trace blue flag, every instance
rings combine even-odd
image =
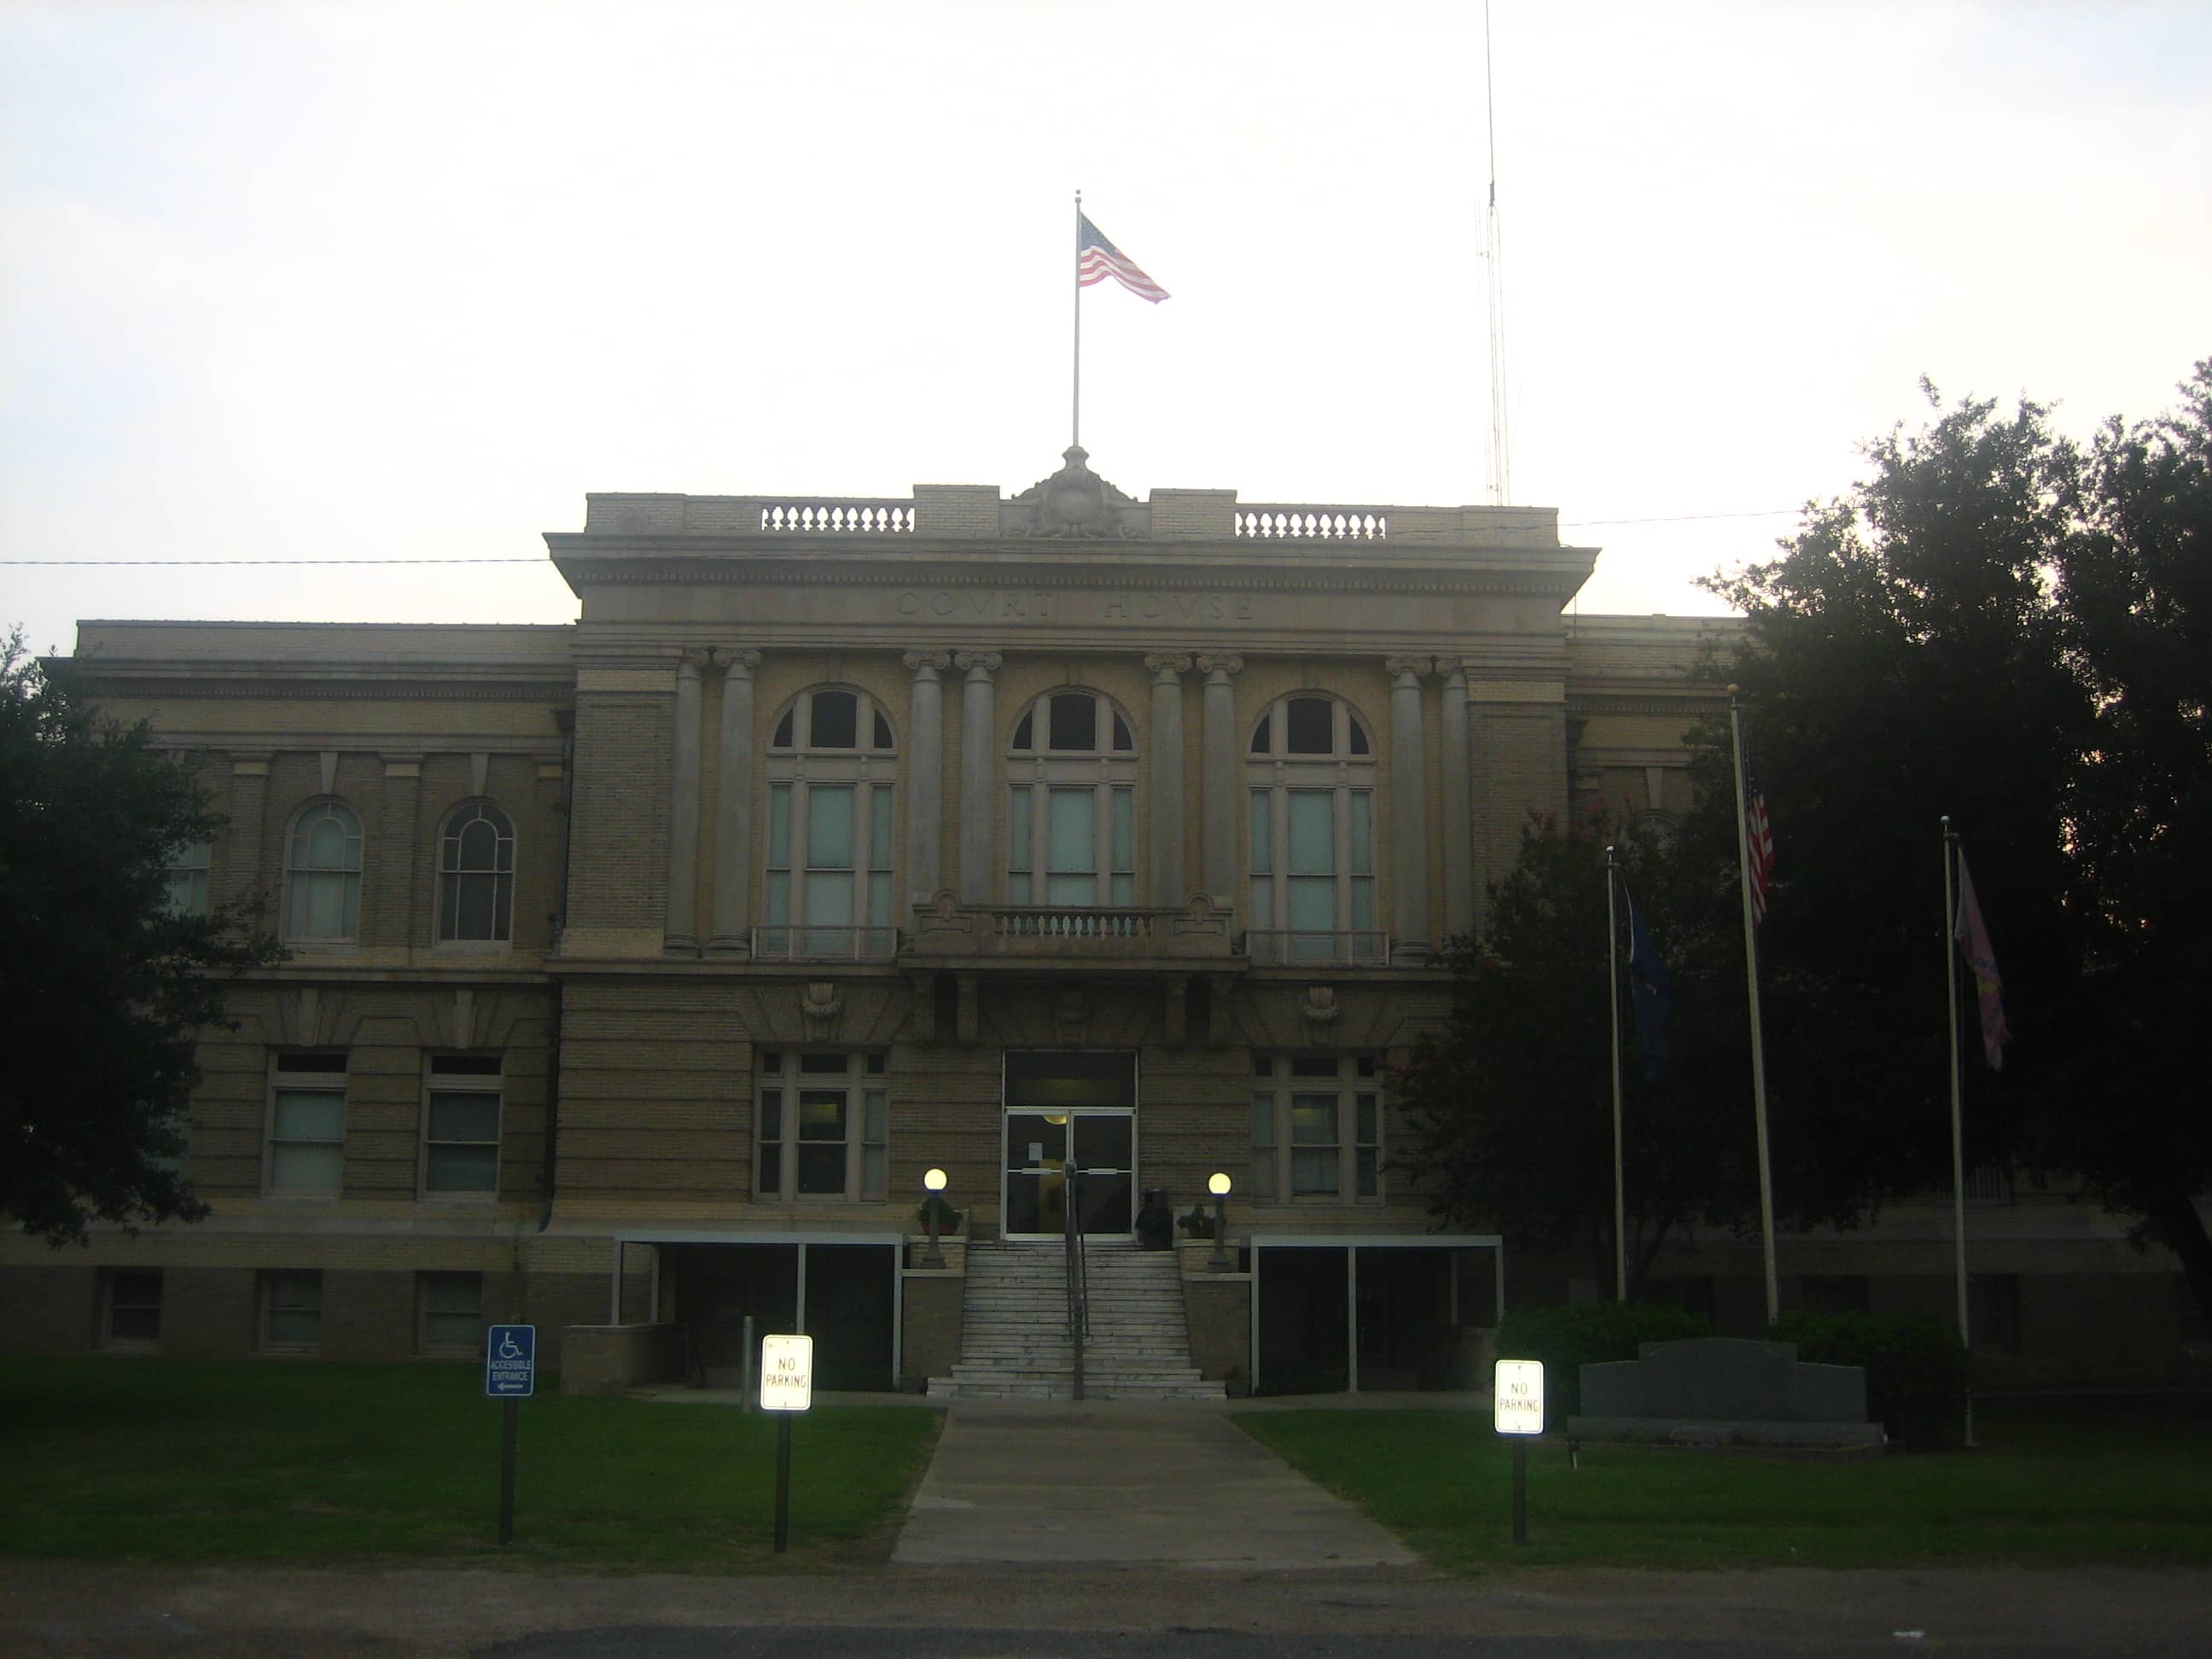
[[[1671,978],[1623,883],[1622,891],[1628,906],[1632,949],[1629,961],[1633,1009],[1645,1081],[1656,1080],[1667,1065],[1664,1030],[1674,1005]]]

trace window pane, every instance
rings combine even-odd
[[[204,915],[208,913],[209,873],[205,868],[173,870],[167,877],[166,902],[168,911],[179,915]]]
[[[892,921],[892,878],[888,872],[877,872],[869,877],[868,920],[871,927],[889,927]]]
[[[319,1316],[318,1312],[271,1310],[269,1317],[269,1340],[271,1343],[289,1346],[313,1346],[319,1339]]]
[[[845,1076],[850,1070],[850,1061],[843,1054],[815,1052],[799,1055],[799,1069],[804,1074]]]
[[[759,1149],[759,1171],[757,1191],[763,1196],[775,1197],[781,1193],[781,1148],[780,1143],[766,1142]]]
[[[480,817],[460,825],[454,839],[454,868],[463,871],[493,871],[499,867],[500,835],[493,824]]]
[[[1109,903],[1115,906],[1127,907],[1134,905],[1133,873],[1115,873],[1110,878]]]
[[[1031,836],[1032,790],[1025,786],[1017,786],[1012,791],[1009,799],[1008,867],[1011,874],[1027,872],[1032,868]]]
[[[1251,882],[1251,911],[1248,924],[1254,928],[1268,929],[1274,926],[1272,881],[1265,877]]]
[[[1378,1142],[1378,1115],[1376,1097],[1364,1094],[1357,1097],[1357,1139],[1362,1146],[1373,1146]]]
[[[845,1148],[841,1145],[801,1145],[798,1157],[798,1191],[802,1194],[842,1194],[845,1189]]]
[[[848,786],[830,787],[817,786],[810,789],[807,799],[807,861],[810,867],[848,869],[853,866],[854,789]]]
[[[1318,1078],[1334,1079],[1339,1074],[1338,1062],[1332,1057],[1300,1056],[1291,1059],[1288,1073],[1294,1078]]]
[[[1033,716],[1031,712],[1024,712],[1018,724],[1013,738],[1012,745],[1015,750],[1025,751],[1033,750]]]
[[[1057,750],[1094,751],[1097,747],[1097,702],[1091,694],[1066,693],[1054,695],[1049,701],[1049,748]]]
[[[886,1149],[875,1145],[864,1149],[861,1196],[870,1198],[884,1198],[886,1194]]]
[[[1054,788],[1048,791],[1049,808],[1048,871],[1058,872],[1093,872],[1097,869],[1096,805],[1093,792],[1087,788],[1068,789]]]
[[[495,1142],[499,1135],[500,1103],[498,1096],[487,1093],[433,1094],[429,1109],[429,1139],[434,1141]]]
[[[349,855],[350,838],[344,825],[325,816],[317,819],[307,827],[307,854],[301,862],[304,866],[321,870],[341,870],[351,867],[352,861]]]
[[[866,1094],[864,1139],[871,1143],[883,1143],[887,1138],[887,1102],[885,1094],[879,1091],[870,1091]]]
[[[1133,752],[1134,748],[1133,737],[1126,722],[1117,711],[1113,717],[1113,748],[1117,752]]]
[[[270,1188],[275,1191],[336,1193],[341,1187],[343,1153],[339,1146],[321,1145],[284,1145],[273,1147],[270,1170]]]
[[[790,785],[771,786],[769,836],[769,867],[775,869],[788,868],[789,864],[791,798],[792,791]]]
[[[461,1313],[433,1313],[426,1316],[424,1334],[425,1346],[459,1348],[474,1348],[479,1345],[483,1335],[483,1327],[480,1316],[472,1311]]]
[[[842,872],[828,874],[811,873],[805,878],[805,919],[809,923],[829,927],[842,927],[851,924],[854,881],[851,876]]]
[[[1112,871],[1133,872],[1133,791],[1125,787],[1116,787],[1111,793],[1113,820],[1112,828]]]
[[[1050,875],[1047,881],[1046,902],[1052,906],[1087,907],[1097,902],[1097,879],[1095,875]]]
[[[1272,793],[1261,789],[1249,792],[1251,854],[1251,870],[1255,876],[1272,873],[1271,834],[1272,830]]]
[[[779,721],[772,739],[772,747],[787,749],[794,746],[794,710],[787,710]]]
[[[1369,740],[1364,726],[1358,720],[1347,713],[1346,721],[1349,736],[1349,752],[1354,755],[1365,755],[1370,752]]]
[[[1327,699],[1312,697],[1295,697],[1290,700],[1286,712],[1287,748],[1288,753],[1327,755],[1334,751],[1334,704]]]
[[[1352,927],[1359,929],[1373,929],[1376,927],[1372,879],[1369,878],[1357,878],[1352,881]]]
[[[426,1190],[435,1192],[490,1192],[497,1190],[498,1150],[495,1146],[458,1145],[435,1145],[428,1148],[425,1177]]]
[[[858,702],[854,693],[841,691],[816,692],[811,699],[810,747],[849,749],[858,746]]]
[[[1253,1131],[1252,1137],[1254,1146],[1272,1148],[1275,1145],[1276,1126],[1275,1100],[1272,1094],[1263,1093],[1254,1096],[1252,1119]]]
[[[802,1091],[799,1109],[799,1137],[802,1141],[843,1141],[846,1135],[846,1096],[841,1091]]]
[[[1334,1148],[1310,1150],[1294,1147],[1291,1155],[1292,1195],[1334,1195],[1340,1191],[1339,1154]]]
[[[872,787],[870,806],[871,840],[871,868],[878,871],[889,871],[892,868],[894,826],[893,790],[890,785],[878,785]]]
[[[1375,1197],[1380,1194],[1376,1152],[1373,1148],[1361,1147],[1356,1152],[1357,1177],[1356,1196],[1365,1198]]]
[[[425,1283],[425,1304],[427,1310],[434,1313],[460,1313],[474,1316],[478,1310],[480,1301],[480,1279],[474,1275],[457,1274],[435,1274],[427,1278]]]
[[[877,750],[890,750],[894,746],[891,732],[886,718],[881,709],[873,712],[872,730],[872,744]]]
[[[278,1308],[320,1311],[320,1275],[313,1273],[284,1273],[272,1276],[271,1306]]]
[[[1334,1095],[1300,1094],[1292,1096],[1291,1111],[1293,1145],[1337,1145],[1337,1097]]]
[[[1364,876],[1373,874],[1372,822],[1372,792],[1354,790],[1349,795],[1350,842],[1350,870],[1353,875]]]
[[[1336,869],[1334,813],[1334,792],[1321,790],[1295,790],[1289,792],[1289,872],[1293,875],[1332,875]]]
[[[130,1307],[118,1303],[111,1308],[109,1335],[112,1339],[125,1341],[151,1341],[158,1340],[160,1318],[158,1307]]]
[[[781,1097],[780,1090],[763,1092],[761,1103],[761,1135],[763,1140],[774,1141],[782,1138],[781,1119]]]
[[[1028,905],[1033,903],[1033,890],[1031,877],[1027,872],[1012,875],[1009,879],[1008,902],[1014,905]]]
[[[455,939],[489,941],[501,936],[498,928],[499,885],[505,878],[489,874],[458,874],[447,877],[453,888],[452,923],[448,936]]]
[[[767,924],[778,927],[789,922],[789,878],[787,872],[770,872],[767,878],[765,891]]]
[[[275,1099],[274,1134],[278,1139],[336,1140],[343,1137],[344,1105],[343,1094],[323,1091],[279,1091]]]
[[[1335,930],[1334,882],[1331,878],[1300,878],[1288,882],[1288,924],[1291,931],[1328,933]]]
[[[430,1057],[429,1068],[434,1076],[499,1077],[502,1069],[501,1057],[496,1054],[441,1054]]]

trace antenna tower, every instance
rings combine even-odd
[[[1498,198],[1494,82],[1492,60],[1489,2],[1484,0],[1486,106],[1488,132],[1489,184],[1486,222],[1485,262],[1486,269],[1491,417],[1489,486],[1494,505],[1507,505],[1510,494],[1508,401],[1504,348],[1504,289],[1502,270],[1502,237]]]

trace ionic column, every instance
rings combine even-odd
[[[1468,693],[1464,662],[1453,660],[1446,669],[1441,719],[1442,833],[1444,868],[1445,932],[1448,937],[1465,933],[1475,926],[1474,877],[1476,854],[1473,841],[1470,784]]]
[[[1216,906],[1232,907],[1237,902],[1237,846],[1239,777],[1237,738],[1233,678],[1244,665],[1240,655],[1209,653],[1194,658],[1194,666],[1206,676],[1202,695],[1202,758],[1201,805],[1203,872],[1206,890]]]
[[[941,672],[952,664],[949,652],[908,652],[902,659],[912,675],[908,714],[908,760],[903,774],[907,790],[906,889],[908,910],[933,902],[943,883],[941,843],[943,712]]]
[[[957,897],[963,905],[984,905],[991,900],[994,839],[994,781],[996,744],[994,674],[1003,662],[998,652],[955,653],[953,664],[965,673],[961,726],[960,806]]]
[[[1185,836],[1182,674],[1192,665],[1187,654],[1147,654],[1143,662],[1152,676],[1149,831],[1151,866],[1150,903],[1155,906],[1180,906],[1188,896],[1182,877]]]
[[[759,650],[739,647],[723,653],[726,662],[719,735],[712,931],[708,949],[719,955],[745,955],[750,950],[750,902],[752,857],[752,777],[756,714],[754,672],[762,659]]]
[[[1418,963],[1429,958],[1425,786],[1425,750],[1420,680],[1432,667],[1430,658],[1391,657],[1384,664],[1391,678],[1392,758],[1390,821],[1392,839],[1393,961]]]
[[[671,793],[667,895],[665,902],[665,948],[672,951],[694,951],[697,948],[696,904],[696,857],[700,806],[702,651],[684,650],[678,667],[674,709],[673,763]]]

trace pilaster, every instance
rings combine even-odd
[[[1244,667],[1241,655],[1215,653],[1196,656],[1194,665],[1206,676],[1202,695],[1201,723],[1202,774],[1201,802],[1203,872],[1206,893],[1216,905],[1232,908],[1237,902],[1238,750],[1233,677]]]
[[[1146,656],[1143,662],[1152,678],[1151,762],[1149,774],[1150,903],[1156,906],[1180,905],[1188,898],[1183,869],[1185,832],[1182,674],[1190,670],[1191,659],[1188,654],[1157,653]]]
[[[943,884],[941,843],[944,723],[941,674],[952,665],[949,652],[907,652],[902,659],[911,676],[905,763],[902,775],[905,787],[907,823],[906,875],[907,912],[932,902]]]
[[[994,788],[996,770],[995,673],[1003,663],[997,652],[964,651],[955,653],[954,665],[964,673],[962,708],[958,874],[958,896],[963,904],[984,905],[991,901],[995,822]]]
[[[718,753],[718,792],[715,814],[712,933],[708,950],[718,955],[743,957],[750,952],[750,901],[752,880],[753,763],[756,716],[754,674],[763,657],[757,649],[737,648],[726,651]]]
[[[1428,927],[1428,858],[1425,799],[1426,755],[1421,680],[1432,671],[1432,660],[1425,657],[1395,656],[1385,659],[1385,671],[1391,678],[1392,766],[1390,778],[1393,917],[1392,961],[1419,964],[1432,955]]]
[[[673,749],[664,944],[667,951],[689,952],[697,951],[697,850],[701,799],[702,673],[708,653],[686,649],[678,663],[674,704]]]
[[[1467,933],[1475,924],[1474,873],[1476,854],[1472,837],[1468,676],[1464,663],[1440,659],[1445,674],[1440,720],[1442,810],[1442,844],[1443,855],[1444,934],[1448,938]]]

